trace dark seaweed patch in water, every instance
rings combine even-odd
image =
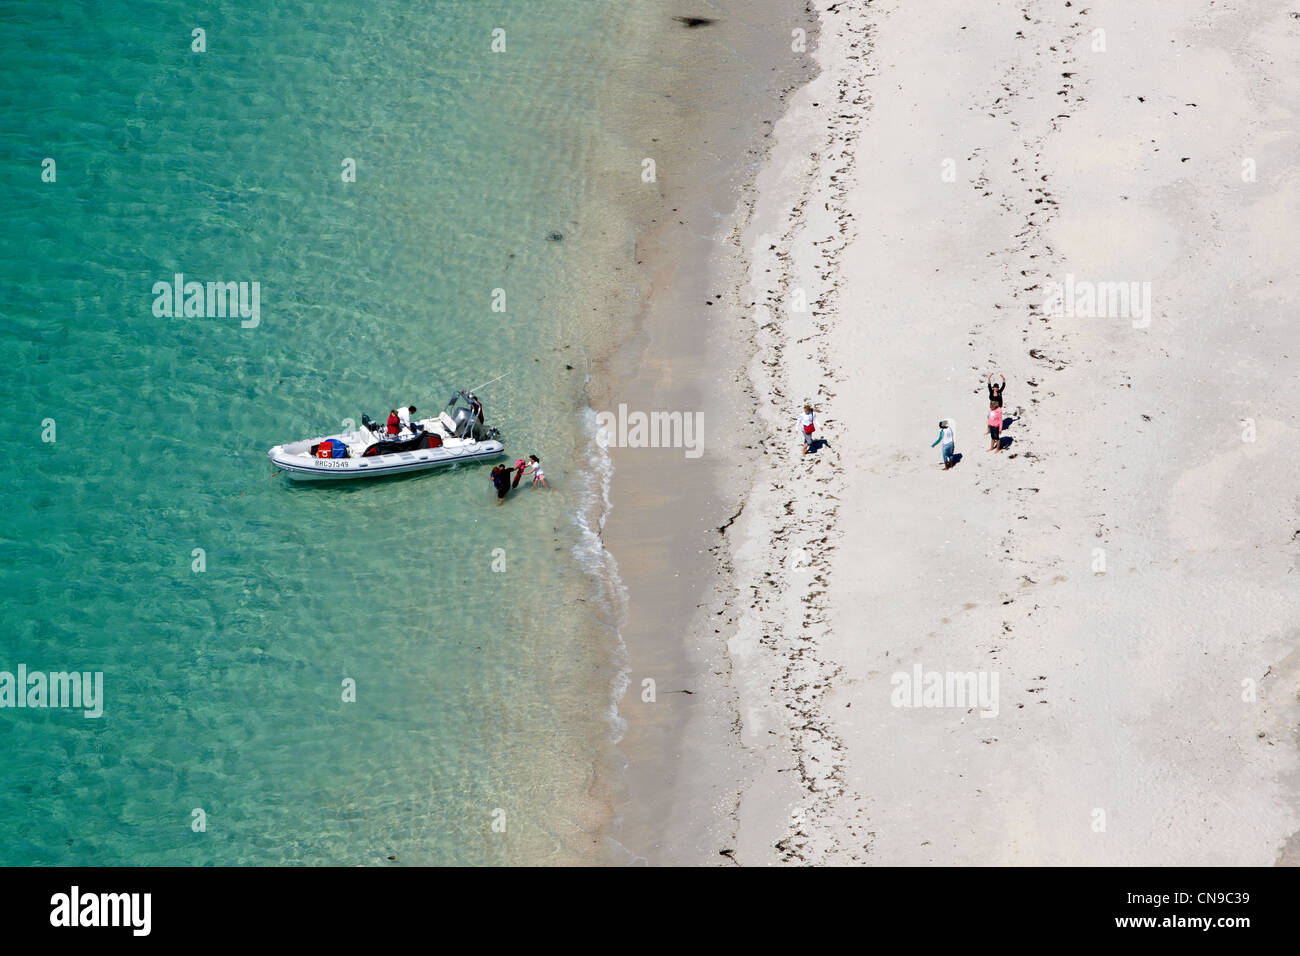
[[[697,17],[674,16],[674,20],[683,24],[688,28],[694,28],[712,24],[717,22],[716,19]]]
[[[557,231],[552,231],[547,233],[546,238],[549,241],[557,242],[563,239],[563,234]]]

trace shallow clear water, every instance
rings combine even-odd
[[[103,671],[106,703],[98,721],[64,710],[0,709],[0,864],[472,863],[568,861],[593,855],[605,803],[598,772],[618,665],[610,604],[584,524],[598,505],[584,430],[583,272],[604,242],[591,219],[602,200],[585,171],[604,149],[591,103],[617,39],[617,13],[575,0],[216,4],[207,11],[167,0],[72,7],[0,3],[0,180],[0,335],[6,360],[0,402],[9,467],[0,522],[0,669]],[[449,393],[505,374],[480,394],[513,459],[540,454],[553,490],[519,491],[498,508],[485,465],[360,485],[294,485],[272,474],[265,450],[409,402],[431,412]],[[180,273],[192,280],[260,282],[260,325],[244,329],[236,317],[154,317],[152,285]],[[190,51],[193,28],[206,29],[207,53]],[[44,157],[57,161],[57,182],[40,181]],[[490,51],[496,26],[506,28],[506,53]],[[343,159],[356,159],[357,182],[341,181]],[[356,679],[357,702],[341,701],[343,679]],[[492,312],[493,289],[505,289],[506,313]],[[206,833],[191,830],[193,809],[206,811]],[[54,419],[57,440],[42,442],[43,420]],[[207,570],[191,569],[201,547]]]

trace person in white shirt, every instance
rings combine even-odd
[[[942,443],[942,457],[944,470],[950,469],[955,463],[955,442],[953,430],[948,420],[941,420],[939,424],[940,432],[939,437],[932,443],[931,448]]]
[[[813,434],[816,429],[816,418],[812,406],[806,404],[798,420],[803,441],[803,454],[807,454],[812,446]]]
[[[397,411],[400,427],[404,431],[412,429],[412,419],[414,414],[417,410],[415,406],[410,406],[406,407],[399,407]]]
[[[529,461],[531,469],[529,473],[532,477],[532,487],[537,487],[539,483],[543,486],[548,488],[550,487],[547,483],[539,459],[536,455],[529,455]]]

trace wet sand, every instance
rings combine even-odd
[[[737,217],[781,111],[780,97],[809,76],[812,55],[791,50],[791,30],[816,24],[809,15],[781,4],[709,3],[713,25],[689,29],[670,20],[637,47],[662,60],[663,87],[647,91],[625,134],[631,163],[643,155],[657,159],[657,181],[629,200],[646,221],[634,252],[644,303],[620,347],[592,362],[591,403],[599,411],[702,413],[703,439],[697,458],[683,448],[610,448],[615,470],[603,539],[617,560],[628,598],[624,626],[629,688],[618,710],[628,726],[619,747],[627,762],[613,835],[621,844],[620,862],[677,863],[726,862],[739,782],[749,770],[734,730],[736,702],[720,647],[729,623],[716,615],[717,594],[730,585],[721,568],[722,527],[736,512],[753,467],[754,430],[746,369],[748,345],[739,295],[745,264]],[[654,681],[653,702],[643,682]]]

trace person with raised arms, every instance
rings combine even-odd
[[[987,386],[990,401],[995,401],[1001,406],[1003,394],[1006,384],[1005,376],[997,372],[1001,380],[1001,384],[994,384],[993,377],[995,373],[990,372],[987,378]]]

